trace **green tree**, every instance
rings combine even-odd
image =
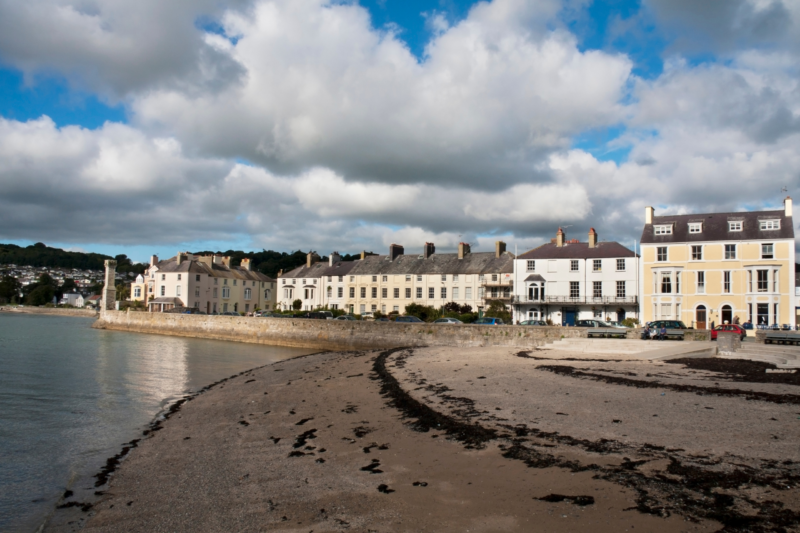
[[[22,289],[22,285],[17,278],[7,275],[2,278],[0,282],[0,301],[14,303],[19,299],[19,295]]]
[[[129,299],[131,291],[131,285],[121,283],[116,285],[116,300],[121,302]]]
[[[295,299],[292,303],[292,308],[296,311],[300,310],[302,307],[302,301],[299,299]]]
[[[63,293],[75,292],[78,288],[75,282],[72,278],[66,278],[60,288]]]
[[[441,316],[441,312],[433,307],[420,305],[421,304],[411,303],[406,306],[405,315],[410,316],[415,316],[426,322],[431,322]]]
[[[512,322],[511,314],[506,308],[505,304],[502,301],[494,300],[490,301],[487,309],[484,316],[489,317],[500,318],[507,324],[511,324]]]
[[[30,305],[39,306],[51,303],[55,295],[55,289],[49,285],[40,285],[27,295],[26,304]]]

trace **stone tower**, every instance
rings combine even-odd
[[[117,260],[105,260],[105,274],[104,287],[102,297],[102,311],[115,310],[116,308],[116,299],[115,276],[117,264]]]

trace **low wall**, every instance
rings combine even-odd
[[[61,316],[88,317],[98,317],[97,311],[91,309],[71,308],[57,308],[35,307],[4,307],[0,306],[0,312],[24,314],[54,315]]]
[[[684,332],[684,341],[711,341],[711,331],[707,329],[685,329]],[[629,329],[626,337],[629,339],[640,339],[645,329],[641,328],[636,328],[634,329]]]
[[[503,346],[529,348],[566,337],[586,337],[586,328],[427,324],[244,317],[111,311],[104,311],[93,327],[105,329],[285,346],[332,350],[377,349],[405,346]]]

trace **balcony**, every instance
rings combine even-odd
[[[620,297],[605,296],[603,297],[580,297],[558,296],[546,296],[542,298],[535,299],[524,296],[517,296],[512,299],[514,304],[575,304],[598,305],[634,305],[638,303],[638,299],[636,296]]]

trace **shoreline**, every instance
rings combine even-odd
[[[597,401],[585,403],[585,395],[599,395],[618,405],[620,395],[651,394],[626,382],[612,384],[549,372],[551,351],[515,352],[506,348],[472,349],[427,348],[345,353],[329,352],[282,361],[235,375],[188,402],[126,457],[86,525],[85,531],[150,531],[157,525],[176,531],[217,529],[220,524],[237,529],[340,531],[345,525],[362,529],[381,524],[380,531],[439,531],[462,530],[523,531],[531,518],[555,531],[591,526],[599,532],[632,525],[645,530],[710,531],[749,520],[752,532],[800,524],[800,500],[795,489],[775,488],[795,474],[797,459],[784,448],[795,437],[792,425],[781,425],[780,439],[763,450],[744,447],[725,460],[739,445],[731,439],[718,451],[709,448],[705,462],[671,444],[683,434],[669,425],[690,417],[712,420],[702,431],[742,432],[738,427],[712,427],[729,419],[726,408],[741,417],[751,433],[761,431],[748,420],[766,409],[776,414],[793,406],[743,399],[741,382],[719,384],[731,394],[701,399],[718,411],[694,410],[697,392],[666,388],[675,408],[658,397],[661,425],[653,426],[650,413],[638,424],[632,403],[611,407]],[[525,371],[546,387],[566,388],[586,411],[624,409],[626,419],[598,431],[564,405],[563,411],[536,422],[519,409],[545,408],[552,396],[515,399],[516,379]],[[604,368],[655,370],[676,380],[697,381],[696,371],[682,364],[602,358]],[[759,467],[745,493],[736,479],[745,462]],[[794,398],[796,384],[746,384],[755,390],[769,389]],[[561,358],[562,364],[583,369],[597,365],[598,359]],[[788,460],[788,467],[758,463],[774,455]],[[498,388],[484,389],[486,376],[503,376]],[[689,444],[702,449],[705,436],[688,434]],[[659,481],[661,472],[681,480],[676,486]],[[762,509],[750,519],[745,507],[750,500]],[[719,460],[728,474],[721,477],[709,465]],[[774,502],[772,510],[759,502],[762,497]],[[594,423],[597,415],[581,415]]]
[[[55,308],[33,307],[16,307],[0,306],[0,313],[15,314],[47,315],[56,316],[94,318],[99,318],[99,312],[92,310],[77,308]]]

